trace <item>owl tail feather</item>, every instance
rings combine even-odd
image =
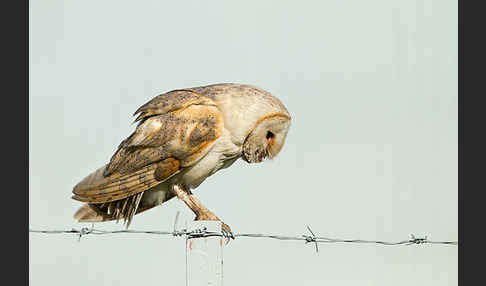
[[[97,222],[110,221],[114,219],[113,217],[99,213],[96,209],[92,207],[92,205],[86,203],[76,211],[73,217],[80,222]]]
[[[74,214],[73,218],[79,222],[101,222],[117,220],[118,221],[121,217],[117,217],[114,213],[108,214],[105,209],[100,208],[98,204],[92,204],[86,203],[78,209]],[[152,208],[157,205],[151,205],[149,206],[142,206],[138,207],[135,211],[130,217],[125,220],[125,225],[128,229],[133,215],[138,214]]]

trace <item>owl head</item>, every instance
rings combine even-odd
[[[192,88],[191,89],[216,101],[225,118],[224,123],[225,128],[229,130],[235,143],[242,146],[242,153],[241,157],[248,163],[257,163],[261,162],[266,158],[273,158],[278,155],[284,144],[291,121],[291,117],[288,111],[284,105],[279,99],[268,92],[252,85],[229,83],[224,83],[207,86]]]
[[[242,148],[242,158],[249,163],[257,163],[261,162],[267,157],[271,159],[278,155],[283,146],[290,126],[291,120],[290,116],[284,113],[275,113],[262,117],[251,131],[244,141]]]

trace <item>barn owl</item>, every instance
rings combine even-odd
[[[91,173],[74,187],[72,198],[85,203],[73,216],[80,222],[97,222],[123,219],[127,228],[135,215],[162,204],[175,196],[182,200],[195,213],[195,220],[221,220],[195,197],[191,190],[195,189],[208,177],[220,170],[229,167],[240,158],[249,163],[258,163],[278,155],[284,144],[291,122],[291,116],[281,101],[266,91],[253,86],[240,84],[217,84],[206,86],[174,90],[157,96],[139,108],[134,114],[138,123],[135,131],[120,144],[108,164]],[[223,233],[232,237],[231,227],[222,222]]]

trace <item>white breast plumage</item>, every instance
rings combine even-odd
[[[241,156],[241,146],[237,146],[232,142],[230,133],[225,128],[220,138],[218,138],[207,155],[200,160],[194,165],[183,172],[179,175],[175,176],[174,181],[183,184],[187,187],[192,189],[197,187],[208,177],[220,170],[230,166]]]

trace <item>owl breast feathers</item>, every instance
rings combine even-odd
[[[142,106],[135,112],[137,125],[136,129],[129,137],[122,141],[109,163],[90,174],[74,187],[72,199],[87,203],[75,213],[76,220],[93,222],[123,219],[128,227],[134,215],[161,204],[175,196],[171,189],[173,185],[183,186],[189,190],[195,188],[209,176],[223,168],[227,168],[239,158],[251,163],[262,162],[266,157],[273,158],[278,154],[284,143],[290,124],[291,117],[284,105],[275,97],[265,91],[249,85],[233,84],[218,84],[206,86],[176,90],[157,96]]]

